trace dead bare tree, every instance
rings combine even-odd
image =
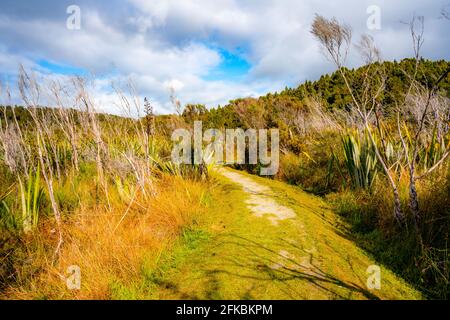
[[[421,218],[420,214],[416,183],[419,177],[416,175],[417,167],[416,163],[419,151],[424,144],[423,137],[426,133],[427,124],[433,124],[439,126],[442,121],[438,117],[434,117],[434,120],[430,119],[430,110],[436,97],[440,82],[450,73],[450,67],[428,88],[423,85],[416,79],[419,71],[419,62],[421,58],[420,53],[424,40],[423,36],[424,32],[424,18],[414,16],[409,25],[414,52],[415,64],[413,74],[408,76],[410,84],[404,98],[403,102],[397,111],[397,126],[407,163],[409,179],[409,205],[413,218],[416,230],[418,230]],[[413,116],[413,121],[410,121],[409,125],[413,130],[413,137],[409,148],[403,137],[402,126],[400,126],[400,115],[407,117],[406,112]],[[433,171],[442,164],[449,154],[450,149],[448,148],[443,153],[441,158],[436,162],[434,166],[422,174],[421,178]],[[442,103],[446,103],[445,99]]]
[[[138,185],[141,190],[144,197],[147,197],[147,189],[150,185],[151,193],[154,193],[150,177],[152,173],[151,170],[152,161],[150,152],[151,146],[150,134],[153,134],[153,127],[151,122],[149,123],[146,121],[152,121],[151,117],[152,109],[144,103],[144,114],[141,113],[142,110],[138,94],[132,82],[128,83],[128,95],[121,88],[114,86],[119,102],[119,106],[127,118],[132,129],[132,139],[125,141],[126,145],[125,150],[120,151],[120,155],[128,162],[132,169]],[[136,147],[144,152],[144,158],[137,152]]]
[[[349,27],[339,24],[336,19],[329,20],[317,15],[311,31],[319,41],[326,52],[328,57],[337,67],[351,96],[354,108],[368,133],[378,160],[382,167],[387,177],[394,195],[394,217],[401,222],[405,218],[401,210],[397,184],[395,176],[388,164],[386,145],[386,138],[382,133],[380,124],[379,113],[383,107],[380,103],[378,98],[385,87],[385,80],[384,71],[379,67],[380,56],[379,51],[373,44],[373,40],[367,36],[363,36],[358,47],[367,65],[363,75],[362,92],[357,94],[349,81],[345,71],[344,65],[351,39],[351,32]],[[397,124],[399,136],[408,167],[409,183],[409,205],[417,233],[419,237],[419,224],[420,218],[417,191],[415,182],[441,165],[449,154],[448,145],[434,165],[421,175],[417,176],[417,170],[416,165],[418,154],[423,145],[422,137],[427,123],[433,123],[428,120],[431,107],[436,97],[440,82],[447,77],[450,71],[448,68],[428,89],[417,81],[417,75],[419,71],[420,51],[423,43],[424,17],[414,17],[409,24],[415,56],[415,67],[413,73],[407,75],[410,82],[403,101],[397,111]],[[401,110],[408,110],[407,104],[414,105],[413,109],[416,114],[417,121],[413,121],[411,125],[414,129],[413,136],[410,147],[403,137],[402,127],[400,123]],[[378,146],[372,132],[371,115],[375,115],[375,124],[378,128],[382,147],[382,151]],[[422,92],[423,99],[418,99],[418,92]],[[440,113],[437,111],[433,111],[435,115]],[[435,117],[434,124],[439,120]]]
[[[7,165],[13,174],[18,175],[23,174],[28,178],[29,169],[28,162],[31,152],[29,145],[25,143],[23,131],[17,120],[15,108],[11,106],[11,96],[10,91],[8,87],[3,89],[0,82],[0,96],[3,96],[3,90],[6,98],[6,100],[2,107],[3,111],[3,119],[0,119],[0,139],[3,149],[4,159]],[[7,116],[8,111],[10,111],[12,115],[12,122],[11,124]],[[6,106],[8,105],[12,107],[8,108]]]
[[[54,118],[59,128],[65,136],[71,147],[72,153],[72,163],[75,169],[78,173],[79,169],[79,164],[78,143],[79,137],[77,125],[75,117],[75,109],[74,111],[75,104],[70,107],[65,103],[64,98],[70,97],[70,95],[62,85],[58,82],[55,81],[51,83],[49,90],[52,94],[54,100],[57,105],[52,110],[54,114]]]
[[[35,126],[35,136],[37,145],[38,157],[42,174],[46,183],[49,196],[57,227],[58,241],[54,253],[54,262],[59,253],[63,242],[63,238],[61,226],[61,216],[54,192],[54,170],[50,160],[51,156],[47,147],[46,144],[51,144],[51,141],[45,140],[50,138],[49,133],[44,130],[48,130],[47,124],[41,121],[38,110],[40,94],[40,87],[33,76],[28,74],[21,65],[19,72],[19,89],[22,99],[27,107]]]
[[[82,124],[87,126],[90,133],[92,134],[96,148],[96,157],[95,155],[99,183],[103,188],[109,208],[111,211],[111,206],[109,198],[108,186],[105,171],[108,160],[108,149],[102,137],[102,130],[94,104],[86,88],[85,80],[79,77],[73,79],[73,83],[77,90],[77,100],[81,101],[84,107],[84,112],[87,118],[86,123]]]
[[[441,156],[434,165],[418,176],[416,163],[419,151],[426,145],[426,140],[430,141],[431,132],[434,127],[440,127],[444,121],[448,121],[444,118],[439,118],[437,110],[433,112],[433,103],[438,106],[445,105],[447,110],[449,107],[448,99],[437,99],[436,94],[439,83],[450,73],[450,67],[436,81],[430,89],[426,88],[419,89],[419,92],[410,93],[405,100],[410,107],[405,109],[417,113],[418,119],[410,124],[413,130],[413,137],[410,149],[402,137],[402,143],[407,161],[409,178],[409,204],[415,223],[419,224],[421,218],[420,215],[416,184],[417,180],[422,178],[432,172],[440,166],[450,154],[450,147],[446,147]],[[400,124],[398,125],[399,135],[403,135]],[[406,113],[403,110],[402,114]]]
[[[399,221],[404,221],[404,214],[402,213],[400,199],[397,184],[387,164],[378,147],[373,134],[370,119],[377,105],[376,102],[378,97],[382,92],[384,88],[384,80],[380,81],[376,87],[369,90],[368,79],[371,74],[368,69],[363,77],[365,84],[363,92],[358,99],[355,92],[348,79],[344,66],[351,43],[351,28],[346,25],[340,24],[335,18],[327,19],[317,14],[312,25],[311,33],[317,38],[325,52],[327,58],[331,60],[336,66],[352,99],[354,108],[357,112],[362,123],[369,136],[377,158],[383,168],[392,189],[394,200],[394,216]],[[378,58],[378,50],[374,50],[375,46],[369,37],[362,39],[360,44],[363,55],[366,59],[371,59],[374,66],[373,59]],[[369,92],[372,92],[373,96],[369,100]]]

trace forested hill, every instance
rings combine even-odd
[[[329,108],[343,108],[347,106],[352,102],[341,76],[338,71],[321,76],[318,81],[307,81],[293,89],[287,88],[279,94],[286,95],[304,99],[312,95],[319,97],[324,101]],[[414,73],[415,59],[404,59],[399,62],[396,61],[392,62],[388,61],[381,63],[386,77],[386,87],[383,96],[383,105],[389,105],[394,101],[398,101],[400,97],[404,92],[409,83],[409,77]],[[435,61],[425,60],[421,60],[418,69],[417,80],[425,86],[432,86],[435,82],[450,66],[450,62],[443,60]],[[362,83],[363,74],[367,68],[366,66],[355,69],[347,70],[350,81],[357,86]],[[447,97],[450,97],[450,75],[439,84],[440,89],[444,92]]]
[[[242,127],[266,125],[278,127],[281,125],[279,117],[281,113],[287,114],[301,110],[311,98],[319,99],[327,109],[348,108],[351,104],[351,97],[340,74],[336,72],[324,75],[317,81],[307,81],[295,88],[287,88],[280,92],[267,94],[258,98],[241,98],[230,101],[227,105],[209,109],[200,104],[186,106],[183,113],[184,119],[188,121],[195,119],[201,120],[209,126],[218,128],[223,127]],[[385,88],[378,101],[384,106],[383,110],[390,110],[397,102],[402,100],[409,84],[409,78],[414,73],[415,59],[404,59],[399,62],[386,61],[380,65],[385,79]],[[436,61],[420,60],[416,77],[423,86],[432,87],[437,80],[450,66],[450,62],[443,60]],[[361,89],[363,75],[368,65],[356,69],[346,70],[347,76],[352,87],[356,92]],[[450,74],[439,83],[440,94],[450,98]],[[244,123],[243,118],[250,119],[250,123]]]

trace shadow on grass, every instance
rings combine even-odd
[[[230,249],[229,254],[218,255],[212,259],[205,257],[194,257],[201,262],[195,263],[199,277],[195,280],[204,283],[199,288],[203,291],[191,294],[184,292],[176,285],[170,284],[169,290],[178,297],[185,299],[230,299],[223,295],[223,288],[229,276],[231,281],[236,281],[236,277],[252,285],[238,298],[243,299],[253,299],[258,286],[263,285],[266,281],[274,285],[290,299],[300,299],[305,297],[305,287],[297,287],[295,280],[305,281],[320,290],[327,293],[330,298],[341,299],[349,299],[352,294],[358,294],[367,299],[380,300],[377,296],[358,284],[341,279],[321,269],[313,260],[312,254],[294,244],[282,239],[277,240],[273,247],[284,249],[279,251],[272,249],[261,243],[239,236],[227,234],[215,244],[217,248],[225,246]],[[215,247],[209,247],[210,250],[215,251]],[[342,287],[347,293],[343,292]],[[268,297],[274,299],[277,297]]]

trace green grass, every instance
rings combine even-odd
[[[180,237],[172,247],[168,246],[163,247],[156,260],[153,256],[143,259],[141,266],[141,276],[140,280],[130,284],[125,285],[119,280],[114,281],[110,284],[111,298],[121,300],[145,299],[154,298],[156,293],[162,288],[170,288],[171,284],[167,279],[169,274],[180,266],[204,244],[210,239],[210,234],[204,230],[190,226],[182,230]]]
[[[294,187],[275,181],[248,175],[258,183],[268,185],[272,190],[276,201],[295,210],[297,217],[291,221],[281,221],[279,226],[273,226],[266,218],[259,218],[251,214],[245,203],[247,196],[239,186],[223,178],[218,178],[219,184],[211,194],[212,200],[208,213],[198,218],[195,224],[182,232],[181,236],[173,248],[162,255],[156,266],[151,264],[146,268],[140,283],[133,290],[139,291],[133,295],[153,299],[420,299],[421,295],[389,270],[382,266],[382,289],[371,291],[366,289],[367,267],[375,263],[372,258],[345,236],[343,224],[321,199],[307,194]],[[283,264],[280,269],[273,268],[277,264]],[[290,255],[285,258],[283,251],[287,251]]]

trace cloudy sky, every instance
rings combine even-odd
[[[111,83],[118,85],[133,81],[141,97],[147,96],[154,104],[159,113],[174,112],[168,95],[172,86],[182,103],[203,103],[210,107],[225,103],[232,98],[260,95],[296,85],[308,79],[313,80],[334,69],[321,54],[318,46],[309,31],[315,13],[336,18],[352,26],[355,39],[364,32],[372,35],[386,60],[399,59],[412,55],[408,26],[403,23],[410,20],[414,14],[425,16],[425,41],[422,53],[425,58],[450,60],[450,21],[442,18],[441,10],[450,11],[450,1],[402,0],[393,1],[327,0],[132,0],[125,1],[44,0],[1,0],[0,5],[0,79],[4,82],[14,83],[19,63],[41,76],[67,77],[75,74],[95,78],[95,97],[105,111],[114,112]],[[71,4],[80,7],[80,29],[67,28],[67,20],[72,15],[66,11]],[[367,20],[373,13],[366,10],[374,5],[380,8],[380,29],[368,29]],[[362,63],[355,54],[349,57],[350,66],[357,66]]]

